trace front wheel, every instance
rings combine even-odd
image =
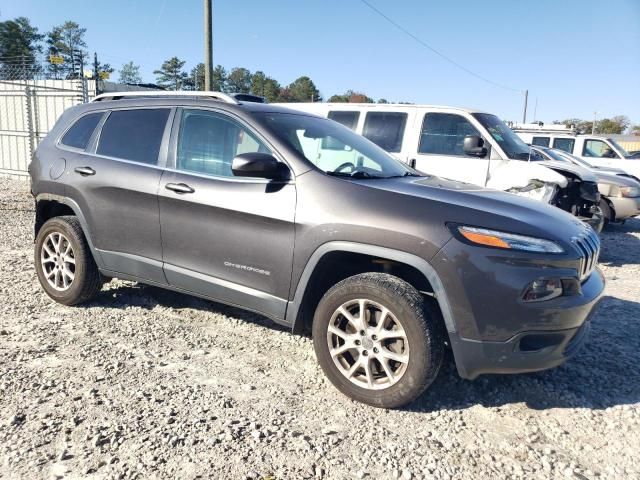
[[[442,363],[444,344],[444,333],[439,312],[426,304],[421,294],[409,284],[394,276],[378,273],[366,273],[350,277],[338,283],[325,294],[315,312],[313,326],[313,338],[316,355],[324,372],[332,383],[343,393],[351,398],[377,407],[394,408],[403,406],[417,398],[435,379]]]

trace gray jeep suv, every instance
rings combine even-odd
[[[565,211],[514,195],[423,175],[397,161],[374,144],[334,121],[266,104],[245,102],[220,93],[176,94],[111,94],[67,110],[38,148],[30,168],[32,192],[36,201],[35,264],[40,284],[51,298],[69,306],[93,299],[105,280],[116,277],[145,283],[256,311],[298,332],[311,332],[318,361],[331,382],[346,395],[371,405],[396,408],[413,400],[431,384],[439,370],[445,349],[451,347],[459,375],[470,380],[484,373],[528,372],[557,366],[576,352],[587,336],[590,315],[604,290],[604,279],[597,267],[599,240],[595,232]]]

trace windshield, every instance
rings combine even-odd
[[[549,153],[553,152],[555,159],[555,156],[564,158],[577,164],[587,168],[595,168],[591,164],[584,160],[579,157],[573,155],[569,153],[562,151],[559,152],[555,150],[550,150]]]
[[[321,170],[330,175],[358,178],[386,178],[413,175],[419,175],[411,169],[392,157],[378,146],[335,121],[311,116],[285,113],[260,113],[255,115],[269,130]]]
[[[546,154],[553,160],[569,163],[571,163],[570,160],[563,156],[557,152],[551,149],[545,149],[544,152]]]
[[[473,115],[486,129],[510,159],[540,161],[545,160],[540,154],[534,151],[516,134],[501,120],[495,115],[483,113],[474,113]]]
[[[633,156],[621,146],[614,140],[610,138],[608,139],[607,139],[615,148],[619,153],[623,155],[623,157],[628,158],[629,158]]]

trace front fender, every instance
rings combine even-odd
[[[445,322],[446,327],[449,332],[456,332],[455,322],[446,291],[439,276],[433,267],[424,259],[412,254],[384,247],[345,241],[332,241],[323,244],[314,251],[307,263],[297,285],[293,299],[287,303],[286,316],[287,323],[291,325],[294,331],[298,331],[300,326],[298,322],[302,321],[299,314],[307,286],[316,267],[324,256],[332,252],[341,252],[358,253],[390,260],[412,266],[422,273],[432,286],[435,298],[438,303]]]

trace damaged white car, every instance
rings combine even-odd
[[[495,115],[469,109],[441,106],[392,104],[320,103],[292,103],[285,106],[332,119],[361,134],[388,152],[422,172],[442,177],[506,191],[552,204],[571,213],[600,231],[603,224],[603,217],[598,205],[600,200],[595,179],[559,168],[531,162],[532,150]],[[326,162],[328,157],[339,165],[344,146],[327,141],[318,147],[317,155]]]

